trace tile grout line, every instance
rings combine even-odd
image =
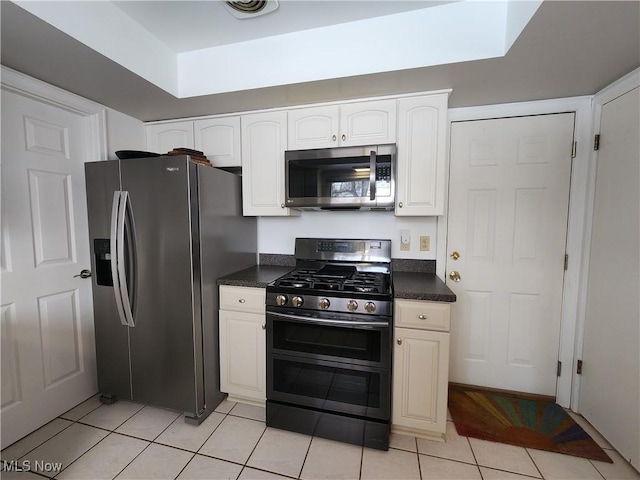
[[[414,442],[416,450],[416,454],[418,463],[418,471],[420,479],[422,480],[422,474],[420,460],[420,456],[418,444],[418,438],[416,437],[414,437]]]
[[[540,478],[544,479],[545,478],[536,462],[528,448],[524,447],[523,447],[534,465],[536,469],[540,475]]]

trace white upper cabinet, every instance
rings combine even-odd
[[[147,143],[147,149],[151,152],[165,154],[171,151],[175,148],[194,148],[194,121],[183,121],[177,122],[146,125]]]
[[[234,116],[197,120],[194,123],[195,149],[203,152],[215,167],[237,167],[241,166],[240,116]]]
[[[396,197],[395,215],[400,216],[425,216],[442,215],[444,211],[445,168],[446,162],[446,132],[448,93],[444,93],[398,100],[398,123]]]
[[[241,119],[243,210],[244,216],[284,216],[299,215],[299,212],[285,207],[285,187],[284,154],[287,143],[287,112],[283,111],[272,112],[244,115]]]
[[[240,116],[231,116],[229,117],[217,117],[206,119],[164,123],[147,125],[146,130],[148,151],[164,154],[176,148],[188,148],[202,151],[214,167],[241,167]]]
[[[293,150],[376,144],[396,143],[396,100],[382,100],[380,101],[360,102],[341,105],[314,107],[290,110],[288,117],[288,149]]]

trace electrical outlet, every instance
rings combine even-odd
[[[430,251],[430,236],[420,236],[420,251]]]
[[[408,229],[402,229],[400,232],[401,239],[400,246],[400,250],[403,251],[410,251],[411,241],[411,231]]]

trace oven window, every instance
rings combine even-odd
[[[296,395],[318,400],[372,408],[380,408],[380,374],[376,372],[337,368],[324,365],[302,363],[288,360],[273,359],[273,390],[282,394]]]
[[[381,362],[381,332],[377,330],[371,330],[292,322],[278,320],[273,322],[273,348],[283,351],[311,354],[374,362]]]

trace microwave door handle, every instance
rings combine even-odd
[[[376,152],[372,150],[370,153],[370,179],[369,177],[370,185],[370,200],[375,200],[376,196]]]

